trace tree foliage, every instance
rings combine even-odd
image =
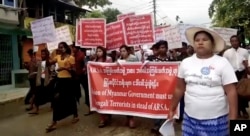
[[[83,6],[90,6],[88,7],[92,9],[93,8],[97,8],[99,5],[99,7],[103,7],[107,5],[111,5],[112,3],[111,4],[110,0],[74,0],[76,4],[80,6],[80,7]]]
[[[233,26],[244,26],[244,27],[246,31],[246,34],[249,38],[250,34],[250,14],[248,10],[249,10],[250,6],[250,0],[213,0],[213,1],[210,6],[208,11],[210,18],[212,18],[213,23],[215,26],[222,27],[229,27],[229,28]]]
[[[99,10],[94,10],[94,11],[86,13],[84,17],[87,18],[105,18],[104,14]]]
[[[103,13],[106,18],[107,23],[115,22],[117,19],[117,15],[121,14],[121,13],[118,9],[114,8],[108,8],[104,10]]]
[[[87,14],[83,17],[88,18],[106,18],[106,22],[108,23],[115,22],[117,19],[117,15],[121,14],[121,13],[118,9],[112,8],[106,8],[108,9],[103,10],[105,11],[95,10],[91,12],[85,13]]]

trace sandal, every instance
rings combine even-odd
[[[74,117],[72,121],[73,124],[78,122],[79,120],[79,118],[78,117]]]
[[[129,119],[129,128],[134,129],[135,128],[135,124],[134,119]]]
[[[30,111],[34,108],[30,107],[25,109],[26,111]]]
[[[104,128],[106,126],[106,122],[103,120],[101,120],[98,126],[100,128]]]
[[[52,131],[56,130],[56,124],[52,124],[48,125],[48,127],[46,129],[46,133],[52,132]]]
[[[90,112],[92,111],[89,112],[84,114],[84,116],[88,116],[94,113],[95,112]]]
[[[32,111],[34,112],[29,112],[28,114],[34,115],[38,115],[40,113],[36,111]]]

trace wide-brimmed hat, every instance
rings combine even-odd
[[[212,30],[206,28],[200,27],[189,27],[191,28],[187,28],[185,33],[186,37],[186,38],[191,45],[194,46],[194,35],[198,32],[203,31],[207,32],[212,35],[212,36],[214,40],[215,47],[214,48],[214,52],[218,52],[222,51],[225,47],[225,42],[221,36],[216,32]]]

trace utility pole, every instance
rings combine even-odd
[[[153,0],[153,11],[154,17],[154,21],[155,27],[157,25],[156,16],[156,0]]]

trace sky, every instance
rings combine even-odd
[[[160,23],[175,24],[176,20],[175,19],[177,15],[179,16],[181,21],[188,24],[206,24],[206,25],[211,23],[211,20],[208,15],[208,9],[212,1],[213,0],[156,0],[156,5],[157,12],[156,16],[158,25]],[[134,13],[139,14],[152,13],[153,9],[153,0],[110,0],[113,4],[107,7],[117,8],[123,13],[136,12]]]

